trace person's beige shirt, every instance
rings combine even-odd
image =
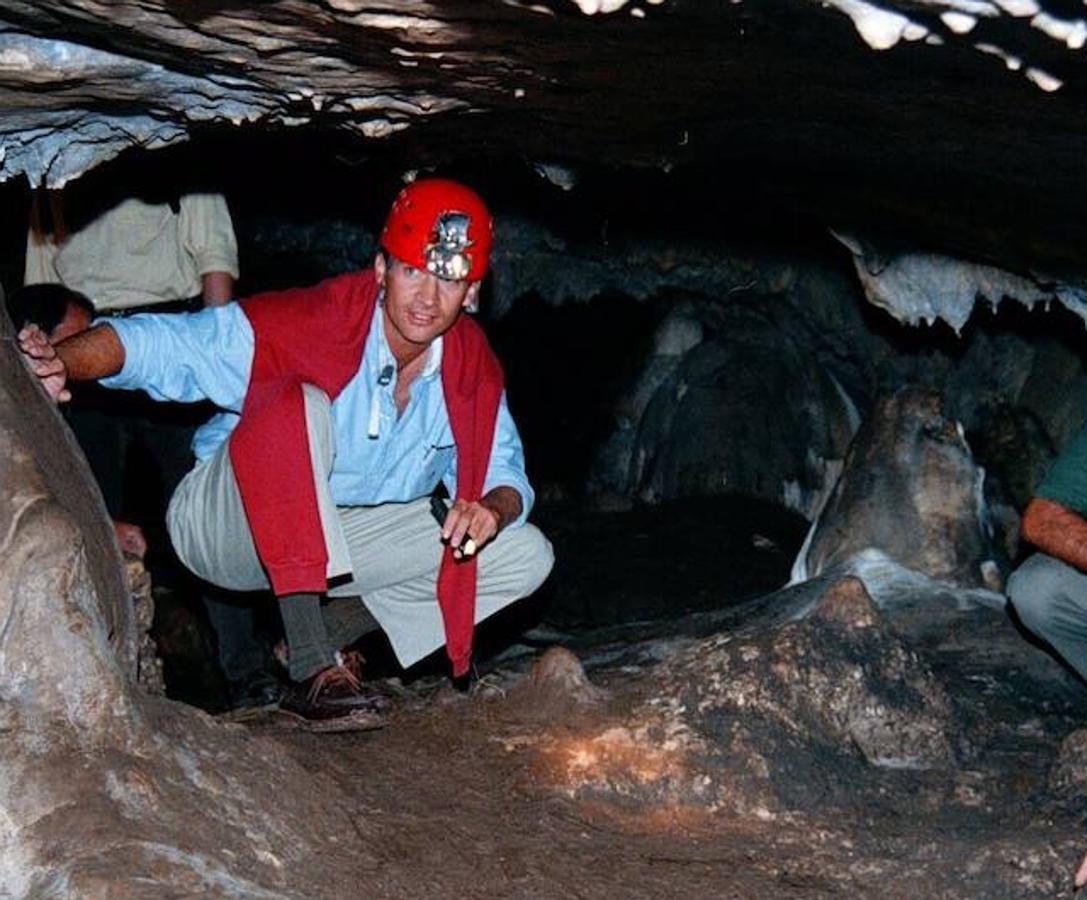
[[[223,196],[216,194],[191,194],[180,197],[179,212],[175,214],[168,204],[151,205],[136,199],[125,200],[70,236],[58,247],[49,235],[42,235],[31,229],[28,235],[24,284],[61,283],[87,296],[98,310],[113,310],[192,298],[202,294],[201,276],[210,272],[227,272],[238,278],[237,246],[231,219]]]

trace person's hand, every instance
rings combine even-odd
[[[131,554],[142,560],[147,552],[147,542],[141,527],[130,523],[114,520],[113,525],[118,544],[123,553]]]
[[[498,534],[500,520],[499,514],[481,502],[470,502],[460,499],[455,502],[449,510],[441,531],[442,540],[454,548],[454,558],[459,559],[474,556]]]
[[[65,387],[67,380],[67,372],[65,364],[38,325],[29,325],[20,331],[17,337],[19,347],[31,370],[37,377],[51,399],[58,403],[66,402],[71,399],[71,392]]]

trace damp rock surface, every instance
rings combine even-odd
[[[899,563],[931,577],[970,586],[985,584],[999,588],[997,550],[991,537],[982,488],[983,474],[974,460],[960,424],[945,414],[940,396],[932,390],[907,387],[878,402],[852,443],[842,475],[815,525],[796,572],[803,577],[819,574],[869,548],[881,551]]]
[[[137,648],[135,617],[122,572],[120,555],[107,522],[104,504],[71,434],[26,369],[14,347],[9,319],[0,313],[0,424],[0,556],[0,698],[38,716],[58,716],[74,727],[110,728],[126,698],[126,682],[135,675]]]
[[[907,896],[921,882],[930,897],[1066,896],[1082,850],[1074,770],[1082,764],[1082,740],[1074,736],[1087,699],[1053,662],[1021,640],[1002,611],[934,591],[918,580],[898,584],[899,603],[876,602],[857,575],[825,578],[805,592],[781,592],[742,611],[690,615],[648,639],[628,641],[622,663],[616,662],[613,640],[589,640],[499,665],[487,674],[492,690],[450,702],[417,681],[385,730],[337,742],[278,730],[273,719],[254,721],[249,728],[274,737],[297,760],[336,779],[342,812],[369,830],[362,865],[367,885],[382,896],[405,897],[420,887],[538,896],[634,896]],[[432,761],[439,747],[444,765],[436,772]],[[426,845],[423,858],[407,849]]]

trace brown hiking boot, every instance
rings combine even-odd
[[[321,670],[303,682],[292,684],[280,702],[279,709],[302,720],[310,730],[323,732],[372,729],[384,727],[385,721],[382,711],[386,705],[384,698],[364,691],[357,674],[358,663],[353,659],[348,662],[337,654],[337,663]]]

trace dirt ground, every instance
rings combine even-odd
[[[675,784],[709,780],[730,761],[688,754],[678,764],[665,738],[627,740],[636,711],[651,709],[661,688],[660,666],[725,624],[705,609],[677,617],[570,630],[541,629],[490,662],[483,683],[472,696],[454,694],[436,674],[384,682],[394,699],[389,724],[383,730],[341,735],[310,735],[273,712],[242,717],[249,732],[276,742],[303,767],[335,784],[322,827],[340,835],[324,860],[306,860],[314,898],[460,896],[476,898],[867,897],[1071,897],[1073,872],[1087,846],[1087,754],[1065,738],[1087,720],[1087,690],[1019,636],[1001,611],[906,616],[901,630],[949,699],[957,738],[950,767],[917,770],[867,765],[859,755],[801,741],[785,755],[768,745],[749,759],[767,768],[775,802],[769,806],[749,803],[740,777],[735,798],[704,800]],[[575,649],[601,696],[572,684],[533,686],[526,675],[548,636]],[[606,530],[598,528],[592,555],[569,557],[564,578],[577,581],[576,566],[598,564]],[[292,817],[289,785],[278,815]],[[707,589],[677,580],[673,593]],[[757,546],[786,555],[765,537]]]
[[[509,709],[500,700],[423,711],[403,717],[387,730],[366,735],[284,737],[306,766],[324,766],[343,787],[332,814],[343,819],[346,834],[359,818],[377,826],[377,836],[359,842],[359,880],[353,884],[315,885],[314,897],[354,897],[361,890],[375,897],[415,897],[450,894],[472,897],[550,897],[602,898],[817,896],[836,887],[811,859],[826,854],[835,837],[822,834],[815,842],[800,829],[721,820],[700,810],[624,808],[574,800],[556,792],[532,747],[517,747],[523,731],[510,722]]]
[[[334,738],[291,738],[292,748],[313,764],[328,765],[344,788],[337,813],[348,823],[359,816],[379,825],[379,836],[361,848],[361,882],[355,885],[322,885],[319,896],[346,897],[363,887],[374,897],[415,897],[447,892],[472,897],[664,897],[693,892],[702,896],[728,895],[729,871],[743,864],[746,850],[732,841],[722,841],[700,821],[679,811],[662,815],[600,811],[554,794],[536,769],[532,752],[505,749],[518,732],[502,723],[499,709],[471,704],[408,716],[380,734]],[[773,883],[757,877],[747,884]],[[676,883],[677,872],[683,874],[683,888]]]
[[[1036,712],[1004,696],[1001,725],[973,769],[948,773],[880,771],[862,782],[846,804],[838,797],[821,808],[755,815],[674,802],[653,803],[615,791],[601,797],[581,790],[572,772],[581,762],[569,749],[601,734],[643,700],[651,682],[615,671],[593,678],[612,691],[605,706],[588,713],[534,715],[522,696],[435,697],[401,706],[386,729],[362,734],[316,735],[284,730],[275,717],[249,726],[283,744],[301,765],[334,779],[340,794],[327,800],[329,816],[339,823],[344,842],[329,853],[352,858],[357,875],[345,882],[313,885],[313,897],[416,897],[450,893],[470,897],[612,898],[723,897],[1002,897],[1071,896],[1071,873],[1087,843],[1083,835],[1083,804],[1058,800],[1046,791],[1046,772],[1057,751],[1051,731],[1070,728],[1069,707]],[[647,762],[634,758],[600,762],[615,785]]]

